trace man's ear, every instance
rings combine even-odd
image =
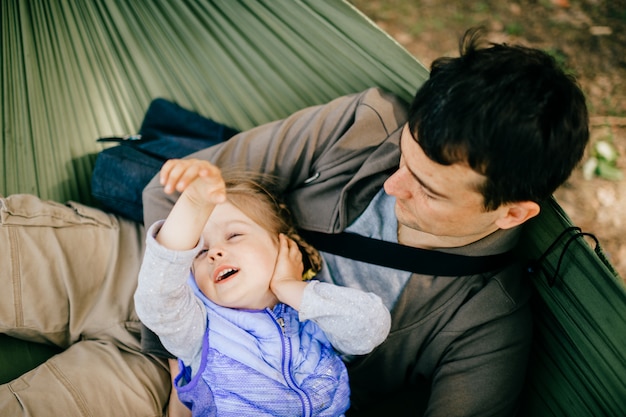
[[[537,203],[530,201],[522,201],[518,202],[505,204],[500,208],[503,209],[503,215],[499,218],[495,222],[498,227],[502,229],[509,229],[519,225],[534,217],[540,213],[540,207]]]

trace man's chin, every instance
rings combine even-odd
[[[423,228],[422,228],[413,220],[409,219],[409,218],[404,211],[401,206],[396,203],[395,212],[399,228],[401,226],[416,231],[423,232]]]

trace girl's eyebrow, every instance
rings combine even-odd
[[[227,226],[246,226],[248,227],[252,225],[257,225],[254,221],[250,220],[241,220],[237,219],[228,221]]]

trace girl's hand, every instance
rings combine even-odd
[[[302,254],[296,242],[281,233],[279,236],[279,250],[274,273],[270,282],[270,288],[280,301],[298,310],[304,289],[307,284],[302,279],[303,269]]]
[[[192,159],[172,159],[165,162],[160,171],[160,182],[164,187],[165,193],[170,194],[175,191],[185,193],[189,199],[200,204],[208,203],[217,204],[224,202],[226,198],[225,186],[220,169],[206,160]]]

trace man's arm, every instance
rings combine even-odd
[[[324,211],[319,215],[326,222],[334,223],[336,218],[343,216],[336,209],[350,181],[358,182],[361,178],[356,174],[368,158],[378,150],[380,156],[376,161],[376,166],[362,175],[381,175],[381,165],[397,167],[398,153],[386,147],[379,149],[389,136],[394,134],[406,119],[405,104],[395,97],[374,88],[361,93],[338,98],[324,105],[307,108],[297,112],[285,119],[263,125],[236,135],[225,142],[195,153],[188,157],[207,160],[222,168],[232,168],[275,175],[277,182],[275,192],[289,196],[295,190],[305,187],[311,189],[311,200],[327,191],[334,200],[333,204],[319,203],[329,212]],[[179,194],[166,195],[156,176],[143,191],[144,221],[148,225],[167,216]],[[311,221],[307,213],[300,215],[297,207],[291,207],[298,220]],[[315,201],[306,201],[312,213],[320,213]],[[304,198],[298,197],[298,201],[310,199],[306,193]],[[340,219],[340,227],[346,227],[344,219]]]

